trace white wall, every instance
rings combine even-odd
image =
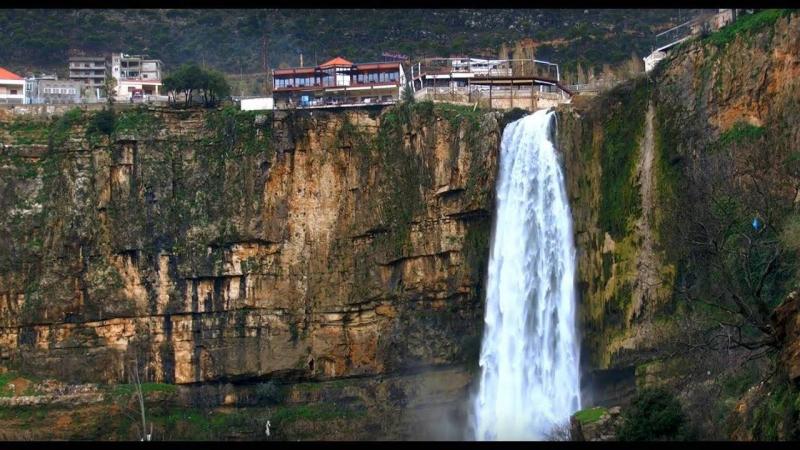
[[[26,84],[24,80],[0,80],[0,100],[4,103],[16,103],[23,104],[25,101]],[[11,94],[10,90],[16,90],[18,94]]]
[[[274,99],[271,97],[262,97],[264,98],[259,98],[241,99],[241,110],[245,111],[256,110],[270,110],[274,109]]]

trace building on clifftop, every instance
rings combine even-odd
[[[111,61],[111,76],[116,79],[115,98],[122,101],[140,99],[146,96],[161,96],[163,61],[156,59],[149,59],[145,56],[139,55],[129,55],[121,53],[113,53]]]
[[[345,107],[394,104],[399,100],[403,88],[407,83],[401,62],[353,63],[341,57],[337,57],[315,67],[300,67],[272,70],[274,104],[276,109]]]
[[[0,67],[0,104],[23,104],[25,97],[25,80],[18,75]]]

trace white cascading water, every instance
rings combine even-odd
[[[562,169],[550,133],[554,112],[541,110],[508,125],[503,133],[497,189],[496,214],[488,271],[485,327],[480,358],[481,374],[479,393],[474,400],[473,423],[476,440],[545,440],[555,427],[568,423],[570,415],[580,408],[579,367],[579,348],[575,325],[575,253],[570,212]]]

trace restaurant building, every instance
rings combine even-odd
[[[300,67],[272,70],[274,105],[276,109],[347,107],[394,104],[399,100],[406,80],[401,62],[353,63],[341,57],[337,57],[316,67]]]

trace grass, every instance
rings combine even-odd
[[[3,128],[5,128],[12,140],[11,143],[20,145],[37,144],[47,144],[48,123],[44,121],[29,119],[31,118],[19,117],[7,124],[3,124]]]
[[[574,417],[582,423],[580,424],[588,424],[596,422],[607,412],[606,408],[599,406],[582,410],[575,413]]]
[[[754,14],[741,16],[738,20],[731,24],[710,35],[706,38],[708,42],[719,47],[727,46],[731,42],[739,35],[750,34],[772,25],[781,17],[787,16],[795,10],[788,9],[768,9]]]
[[[722,133],[718,140],[718,145],[721,147],[726,147],[743,143],[755,141],[764,136],[765,132],[763,127],[753,125],[743,122],[737,122],[728,130]]]
[[[0,420],[5,421],[15,420],[24,422],[25,423],[38,422],[46,418],[51,408],[47,406],[17,406],[15,407],[0,407]]]
[[[0,397],[9,397],[13,395],[13,391],[9,387],[8,385],[12,379],[16,378],[16,374],[12,372],[7,372],[0,375]]]
[[[0,397],[10,397],[14,395],[14,390],[7,385],[13,380],[20,377],[25,379],[30,383],[23,393],[23,395],[31,395],[35,394],[35,389],[34,385],[42,380],[40,378],[20,374],[14,371],[9,371],[3,374],[0,374]]]
[[[118,134],[125,134],[129,133],[136,134],[148,132],[153,133],[161,126],[160,119],[153,114],[144,107],[134,109],[122,112],[117,115],[113,124],[114,131]]]

